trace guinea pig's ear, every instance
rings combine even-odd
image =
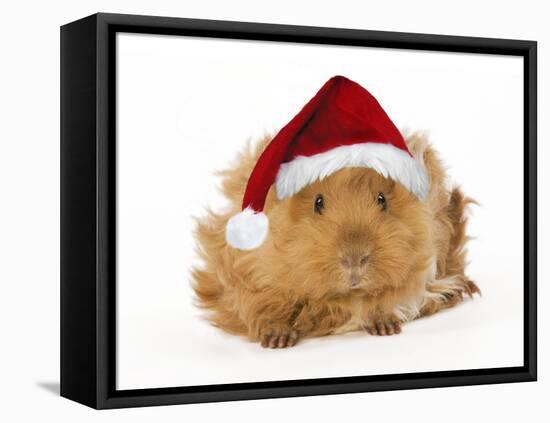
[[[396,185],[396,181],[392,179],[389,179],[388,182],[387,192],[391,192],[395,189]]]
[[[396,186],[396,181],[390,178],[382,178],[382,182],[379,181],[371,186],[371,190],[377,194],[382,191],[385,195],[389,194],[394,191],[394,190]]]

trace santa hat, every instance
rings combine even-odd
[[[226,228],[226,241],[234,248],[249,250],[259,247],[266,238],[269,226],[267,216],[263,213],[264,205],[270,187],[274,184],[278,199],[290,197],[306,186],[344,168],[357,167],[369,168],[400,183],[419,199],[427,197],[429,183],[427,175],[421,163],[412,157],[401,134],[374,97],[360,85],[342,76],[335,76],[325,83],[319,91],[287,125],[282,128],[261,154],[249,178],[242,204],[242,212],[230,218]]]

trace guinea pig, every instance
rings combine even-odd
[[[466,216],[465,209],[472,200],[466,197],[459,188],[448,189],[444,169],[438,156],[423,135],[412,134],[405,141],[412,155],[424,165],[430,180],[429,194],[424,201],[420,201],[399,183],[368,168],[345,168],[305,187],[291,198],[279,199],[270,188],[264,210],[271,223],[267,240],[258,248],[247,252],[227,246],[224,232],[228,219],[239,210],[248,177],[258,157],[271,139],[266,136],[253,150],[249,147],[238,156],[234,166],[221,173],[223,194],[231,201],[231,209],[224,213],[208,212],[206,217],[198,220],[196,237],[203,266],[193,270],[193,286],[200,307],[204,308],[211,323],[227,332],[246,336],[264,347],[281,348],[295,345],[299,339],[363,329],[371,335],[391,335],[400,333],[403,323],[456,305],[466,296],[481,292],[465,273]]]

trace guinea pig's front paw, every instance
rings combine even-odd
[[[472,299],[474,294],[479,294],[477,295],[481,296],[481,291],[477,285],[476,284],[476,283],[470,280],[466,280],[465,282],[465,286],[464,290],[467,295]]]
[[[398,334],[401,333],[401,321],[392,314],[390,315],[380,315],[373,318],[366,322],[365,329],[369,334],[374,335],[379,335],[381,336]]]
[[[272,323],[267,325],[260,330],[260,337],[261,346],[265,348],[285,348],[294,346],[297,342],[299,337],[297,331],[285,324]]]

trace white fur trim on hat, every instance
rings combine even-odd
[[[231,217],[226,226],[226,240],[231,247],[243,250],[251,250],[260,246],[266,238],[268,233],[269,224],[267,216],[262,212],[258,213],[248,207],[241,212]]]
[[[340,146],[325,152],[308,157],[304,156],[297,156],[291,161],[281,165],[276,178],[275,185],[278,198],[282,199],[292,196],[308,185],[316,181],[321,180],[335,172],[344,168],[357,167],[371,168],[383,176],[391,178],[401,184],[420,199],[423,200],[427,197],[429,189],[429,178],[422,164],[402,150],[390,144],[371,142],[358,144]]]

